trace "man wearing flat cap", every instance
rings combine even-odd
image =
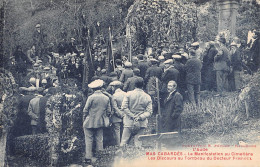
[[[179,72],[173,65],[173,60],[171,59],[169,59],[164,62],[165,67],[164,70],[164,71],[161,78],[162,83],[163,83],[161,92],[162,94],[162,99],[163,101],[167,93],[167,86],[168,82],[172,80],[176,82],[178,82],[179,78]]]
[[[102,80],[95,80],[88,85],[89,88],[93,89],[94,93],[88,97],[85,106],[83,110],[83,128],[85,136],[85,152],[85,163],[87,164],[91,164],[91,161],[96,158],[94,158],[92,149],[93,145],[93,139],[95,139],[96,145],[96,151],[103,150],[103,128],[109,126],[109,120],[108,115],[112,114],[111,113],[111,109],[110,100],[108,96],[104,95],[101,91],[102,85],[103,87],[104,81]]]
[[[133,76],[132,63],[130,62],[125,62],[125,68],[122,72],[120,77],[119,80],[120,81],[123,83],[127,81],[127,79]]]
[[[201,61],[197,58],[195,51],[192,49],[191,48],[190,53],[191,58],[186,62],[185,66],[186,76],[186,80],[188,93],[189,101],[193,103],[199,105],[200,97],[200,93],[201,75],[201,71],[202,65]]]
[[[46,39],[47,35],[43,33],[42,29],[41,31],[41,26],[40,24],[36,24],[35,29],[36,27],[36,29],[33,34],[33,43],[35,47],[37,59],[43,59],[46,42]]]
[[[122,102],[125,96],[126,96],[126,92],[125,92],[121,89],[123,85],[122,82],[118,81],[114,81],[110,83],[109,86],[111,86],[113,94],[113,99],[115,100],[116,104],[117,107],[115,108],[114,106],[113,111],[114,109],[113,114],[111,118],[112,128],[114,139],[115,137],[116,145],[120,145],[122,130],[123,132],[123,122],[122,117],[123,119],[124,114],[121,108]]]
[[[140,54],[136,56],[138,57],[138,66],[137,67],[140,71],[140,75],[143,79],[145,76],[146,72],[149,67],[148,62],[144,61],[144,55]]]
[[[138,79],[142,79],[144,78],[140,77],[140,70],[136,68],[133,70],[134,75],[133,76],[133,77],[128,78],[126,82],[124,84],[123,90],[127,92],[135,89],[135,84]]]

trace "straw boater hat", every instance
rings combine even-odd
[[[93,89],[94,88],[100,88],[104,85],[104,81],[99,79],[98,79],[94,81],[89,84],[88,83],[88,87]]]

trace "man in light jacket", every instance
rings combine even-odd
[[[103,150],[103,128],[109,126],[109,120],[108,116],[111,112],[111,108],[110,101],[109,97],[105,95],[101,92],[101,89],[104,84],[104,80],[95,80],[88,85],[89,88],[93,89],[94,93],[87,98],[86,104],[83,110],[83,128],[85,136],[85,145],[86,149],[85,158],[85,163],[87,164],[91,164],[94,159],[92,150],[93,144],[93,139],[97,140],[96,141],[96,151]]]
[[[147,118],[151,116],[152,112],[152,101],[150,95],[149,95],[142,90],[142,89],[144,85],[144,80],[139,78],[136,82],[136,88],[132,91],[127,92],[126,96],[125,96],[121,107],[125,115],[123,119],[124,127],[121,141],[120,146],[123,146],[128,143],[131,137],[134,137],[134,142],[135,146],[140,147],[142,142],[138,141],[138,136],[144,134],[144,131],[148,124],[148,120]]]

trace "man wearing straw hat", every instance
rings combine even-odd
[[[111,109],[110,101],[109,97],[105,95],[101,92],[101,88],[102,88],[104,84],[103,80],[98,79],[92,82],[87,86],[92,89],[93,89],[94,93],[87,98],[86,104],[83,110],[83,128],[85,136],[85,163],[89,165],[90,164],[96,159],[93,156],[92,148],[93,146],[93,139],[95,139],[96,143],[96,151],[103,150],[103,128],[109,126],[109,120],[108,115],[110,115]]]

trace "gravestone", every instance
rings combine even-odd
[[[228,31],[229,29],[231,37],[234,37],[236,32],[236,18],[238,11],[239,4],[239,0],[218,0],[219,17],[218,32],[220,32],[227,29]]]

